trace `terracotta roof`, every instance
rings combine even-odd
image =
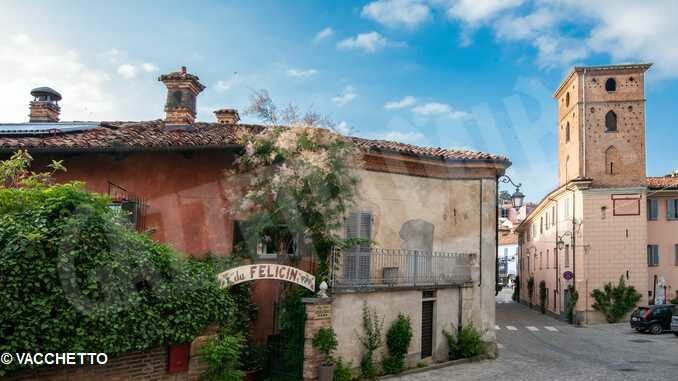
[[[499,235],[498,240],[499,245],[508,245],[517,244],[518,242],[518,236],[516,232],[514,231],[500,229],[499,231]]]
[[[233,125],[214,123],[198,123],[180,128],[166,127],[163,120],[139,122],[101,122],[98,127],[76,132],[35,135],[0,135],[0,152],[7,152],[22,148],[34,151],[50,151],[54,152],[75,151],[123,151],[220,148],[237,146],[236,131],[241,128],[256,130],[264,130],[267,126],[246,124]],[[392,153],[438,160],[495,162],[510,164],[509,158],[480,152],[416,146],[397,142],[350,137],[364,151]]]
[[[666,176],[662,177],[647,177],[647,184],[648,188],[655,190],[669,189],[673,190],[678,188],[678,176]]]

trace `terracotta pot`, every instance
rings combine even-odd
[[[318,368],[318,381],[333,381],[334,375],[335,366],[334,364],[328,365],[323,365],[321,364]]]

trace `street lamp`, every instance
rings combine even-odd
[[[557,246],[558,250],[561,251],[564,249],[565,245],[564,238],[568,236],[572,237],[572,233],[571,231],[567,231],[558,237]]]
[[[511,196],[512,204],[515,209],[519,209],[522,207],[525,196],[520,190],[522,183],[515,184],[512,180],[508,175],[503,175],[498,178],[498,182],[505,183],[509,183],[515,186],[515,191]]]

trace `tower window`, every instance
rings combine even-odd
[[[617,116],[613,111],[609,111],[605,116],[605,120],[606,132],[616,132],[617,130]]]
[[[566,107],[569,107],[570,101],[570,95],[568,91],[566,94],[565,101]]]
[[[616,90],[616,81],[612,78],[608,78],[605,84],[605,87],[606,91],[611,92],[617,91]]]
[[[569,142],[570,140],[570,125],[568,121],[566,124],[565,132],[566,138],[566,142]]]
[[[615,146],[610,146],[605,152],[606,174],[610,175],[614,175],[619,172],[619,168],[617,168],[620,162],[620,156],[618,151]]]

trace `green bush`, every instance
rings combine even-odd
[[[201,380],[208,381],[241,381],[246,373],[242,371],[240,361],[241,351],[244,346],[244,340],[242,335],[232,335],[222,332],[219,335],[209,338],[203,346],[200,352],[202,361],[204,361],[208,368],[201,377]]]
[[[386,334],[386,342],[389,355],[384,358],[382,362],[382,367],[385,374],[396,374],[401,372],[404,368],[404,362],[413,334],[410,319],[407,315],[401,313],[398,317],[392,324]]]
[[[570,297],[567,305],[566,306],[566,315],[568,322],[573,323],[575,322],[575,308],[578,301],[579,295],[576,289],[571,285],[568,288]]]
[[[216,261],[198,261],[182,259],[168,247],[155,242],[145,235],[130,231],[118,222],[107,197],[85,191],[80,183],[49,185],[13,167],[2,162],[0,177],[0,290],[0,352],[104,352],[110,355],[145,350],[162,344],[191,342],[209,323],[230,321],[232,302],[227,291],[220,288],[216,280],[218,269]],[[17,364],[0,367],[0,376],[17,369]]]
[[[641,296],[633,286],[625,286],[624,276],[620,276],[619,283],[615,286],[610,282],[606,283],[602,291],[598,289],[594,289],[590,295],[596,300],[592,307],[605,315],[606,319],[609,323],[616,323],[635,307]]]
[[[518,276],[516,276],[514,284],[514,292],[513,290],[512,300],[516,302],[520,302],[520,294],[521,288],[520,277]]]
[[[317,349],[323,356],[323,365],[332,365],[333,363],[332,353],[336,350],[337,346],[337,341],[335,333],[331,327],[324,327],[319,329],[317,333],[313,336],[312,343],[313,347]]]
[[[539,292],[540,310],[542,314],[545,314],[546,308],[547,293],[546,284],[544,280],[541,280],[539,284]]]
[[[351,370],[352,365],[350,362],[346,363],[340,358],[336,360],[334,375],[334,381],[349,381],[353,380],[353,376]]]
[[[443,334],[447,337],[448,345],[448,355],[450,360],[465,358],[470,358],[481,355],[486,353],[486,348],[482,340],[482,336],[478,330],[471,325],[462,327],[456,336],[449,332],[443,330]]]
[[[670,300],[669,302],[670,304],[674,304],[678,305],[678,297],[675,298]]]
[[[374,353],[382,344],[382,336],[383,320],[380,320],[375,310],[370,310],[365,302],[363,305],[362,320],[363,335],[359,337],[359,339],[364,348],[364,350],[360,364],[361,374],[364,378],[371,379],[375,379],[379,375],[373,359]]]

